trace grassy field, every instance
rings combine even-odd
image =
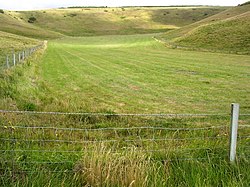
[[[219,54],[200,52],[193,52],[169,49],[152,38],[153,35],[133,35],[131,36],[115,36],[76,38],[67,38],[49,42],[47,50],[42,58],[35,68],[35,72],[30,70],[24,71],[17,85],[17,89],[21,93],[20,98],[34,104],[36,109],[48,111],[89,111],[93,112],[108,111],[119,113],[135,112],[150,113],[180,113],[187,112],[191,113],[214,112],[229,112],[230,103],[237,102],[241,103],[243,111],[248,108],[250,102],[249,97],[249,56]],[[18,108],[25,109],[20,101]]]
[[[30,114],[0,113],[0,186],[145,186],[223,186],[227,187],[248,186],[250,182],[249,174],[249,127],[250,117],[240,115],[237,150],[237,160],[234,165],[228,162],[228,147],[230,116],[230,103],[235,102],[240,103],[240,113],[249,113],[250,97],[250,55],[242,55],[192,51],[167,48],[165,44],[156,39],[163,36],[149,33],[181,27],[201,19],[224,9],[224,8],[185,7],[181,8],[143,8],[64,9],[40,11],[12,12],[0,16],[8,16],[8,23],[14,27],[16,20],[24,26],[20,28],[10,29],[8,25],[1,27],[5,31],[36,38],[60,38],[49,40],[46,47],[36,52],[23,63],[4,71],[0,71],[0,109],[9,110],[77,112],[104,113],[109,115],[73,114]],[[24,47],[36,45],[39,40],[22,37],[4,32],[0,32],[0,40],[7,44],[1,47],[1,57],[13,47],[18,50]],[[119,116],[119,113],[174,113],[217,114],[213,116]],[[235,17],[213,27],[220,28],[234,23]],[[26,23],[31,16],[36,17],[35,23]],[[79,35],[101,35],[107,36],[75,37]],[[248,48],[246,40],[240,52]],[[34,31],[29,29],[24,32],[23,27],[39,29]],[[63,34],[76,36],[61,38]],[[225,12],[217,17],[228,16]],[[211,25],[201,29],[210,30]],[[130,35],[109,35],[111,34],[132,34]],[[246,6],[240,9],[244,13]],[[85,20],[84,24],[75,24]],[[3,23],[7,19],[0,19]],[[95,21],[91,18],[95,15]]]

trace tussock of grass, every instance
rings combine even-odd
[[[75,166],[75,172],[82,177],[83,185],[96,186],[147,186],[148,180],[149,179],[148,172],[152,169],[152,165],[150,163],[150,158],[146,154],[141,152],[137,152],[136,148],[126,149],[119,153],[115,153],[108,149],[102,146],[97,146],[93,151],[89,153],[87,148],[83,157]]]

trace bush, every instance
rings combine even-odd
[[[4,14],[4,10],[0,9],[0,13]]]
[[[78,15],[74,13],[73,13],[72,13],[67,16],[74,17]]]
[[[28,22],[30,23],[34,23],[36,20],[36,18],[32,16],[32,17],[29,18]]]

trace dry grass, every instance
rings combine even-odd
[[[115,153],[108,149],[102,145],[98,146],[93,151],[89,153],[87,149],[83,157],[75,167],[75,170],[79,176],[83,178],[84,185],[89,186],[139,186],[147,186],[149,178],[148,170],[152,170],[152,165],[148,156],[144,152],[139,151],[135,148],[127,148],[120,152]]]

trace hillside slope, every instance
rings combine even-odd
[[[53,39],[58,38],[62,36],[62,34],[47,30],[43,29],[43,27],[38,27],[29,23],[25,21],[21,15],[16,12],[9,11],[5,11],[4,14],[0,14],[0,31],[4,31],[5,32],[27,37],[39,39]]]
[[[28,11],[12,12],[12,15],[16,17],[21,18],[27,23],[32,18],[36,20],[31,24],[51,31],[58,32],[70,36],[86,36],[101,35],[124,34],[133,34],[148,33],[163,32],[183,26],[216,14],[226,9],[225,7],[149,7],[132,7],[130,8],[78,8],[58,9],[54,9],[43,11]]]
[[[243,5],[245,6],[240,6],[229,9],[218,14],[205,19],[187,26],[181,28],[174,31],[171,31],[159,37],[163,41],[172,46],[183,48],[188,47],[186,48],[209,50],[216,51],[231,52],[238,53],[249,54],[250,49],[249,42],[250,37],[249,33],[250,27],[250,5]]]

